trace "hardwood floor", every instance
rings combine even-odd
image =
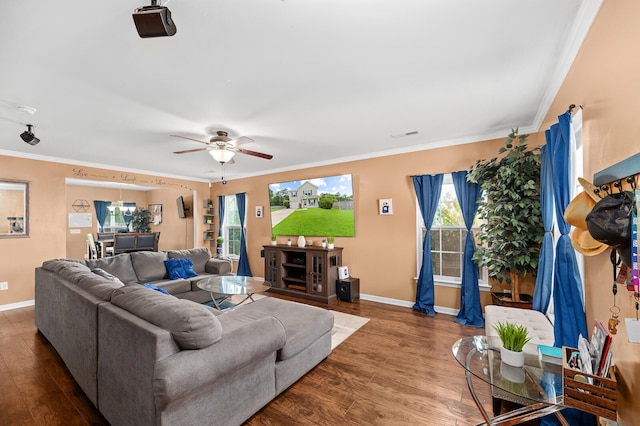
[[[441,314],[429,317],[406,308],[366,301],[345,302],[339,301],[330,305],[311,304],[369,318],[369,322],[336,348],[327,359],[247,421],[245,425],[405,425],[409,424],[457,426],[478,424],[482,418],[468,391],[463,368],[454,360],[450,347],[459,337],[484,333],[482,329],[461,326],[455,323],[452,316]],[[33,307],[0,312],[0,425],[102,425],[107,423],[83,394],[50,344],[35,328]],[[483,396],[484,405],[490,413],[491,403],[488,385],[478,384],[476,388]]]

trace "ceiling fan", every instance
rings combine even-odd
[[[178,135],[169,135],[172,136],[208,145],[206,147],[173,152],[176,154],[181,154],[202,151],[208,151],[214,159],[222,164],[234,161],[233,157],[236,153],[240,153],[257,157],[270,160],[274,157],[272,155],[258,152],[241,148],[238,146],[255,141],[247,136],[241,136],[237,138],[229,138],[227,131],[217,131],[215,135],[208,142]]]

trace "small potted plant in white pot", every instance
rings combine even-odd
[[[331,237],[327,237],[328,249],[333,249],[334,247],[334,237],[330,236]]]
[[[276,235],[272,235],[271,238],[271,245],[275,246],[276,244],[277,246],[277,237]]]
[[[218,236],[216,239],[216,245],[217,243],[216,250],[216,254],[217,258],[222,258],[223,256],[223,247],[224,239],[222,236]]]
[[[502,361],[507,364],[516,367],[523,367],[525,355],[523,351],[524,345],[532,339],[528,334],[528,330],[525,326],[509,322],[498,322],[492,326],[500,337],[502,344],[500,351]]]

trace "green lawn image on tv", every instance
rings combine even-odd
[[[310,209],[300,209],[293,212],[274,227],[272,231],[273,235],[282,235],[295,236],[299,235],[308,236],[340,236],[351,237],[355,235],[354,218],[354,210],[349,210],[312,208]]]

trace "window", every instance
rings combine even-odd
[[[234,259],[238,259],[240,255],[240,251],[241,231],[239,214],[235,195],[225,196],[225,211],[223,228],[224,244],[224,251],[226,256]]]
[[[109,211],[104,224],[104,232],[118,232],[119,230],[128,229],[133,213],[136,209],[135,205],[131,206],[121,206],[117,203],[114,202],[111,206],[108,207]]]
[[[303,195],[306,196],[311,196],[313,195],[313,191],[311,190],[303,190]]]
[[[460,207],[458,203],[451,175],[447,174],[444,178],[438,209],[434,218],[434,222],[431,228],[431,255],[434,273],[434,280],[439,283],[452,284],[461,284],[465,238],[468,232],[465,226]],[[417,212],[418,234],[417,243],[418,275],[422,265],[423,252],[422,254],[423,240],[427,232],[418,206]],[[480,284],[486,284],[488,276],[486,270],[480,270],[479,275]],[[479,222],[477,218],[471,232],[479,232]]]

